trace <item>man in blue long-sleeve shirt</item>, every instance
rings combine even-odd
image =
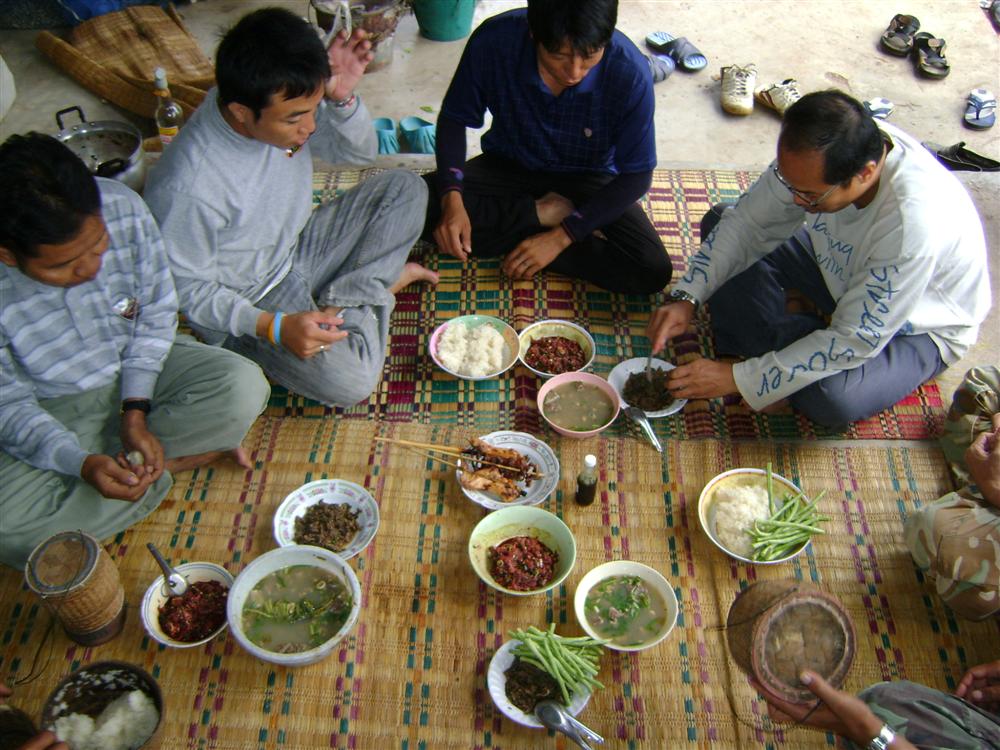
[[[188,470],[228,454],[247,466],[240,443],[267,400],[270,388],[258,367],[238,355],[201,344],[186,336],[176,337],[177,299],[158,228],[141,198],[119,182],[93,177],[73,152],[47,135],[9,137],[0,150],[0,411],[0,562],[20,567],[34,546],[59,530],[82,529],[101,539],[110,536],[153,512],[171,486],[171,471]]]
[[[621,32],[615,30],[618,0],[529,0],[527,8],[503,13],[484,22],[470,38],[444,100],[437,125],[437,172],[426,178],[431,189],[424,234],[454,258],[505,256],[502,270],[514,279],[529,279],[544,268],[585,280],[612,291],[648,294],[662,290],[671,280],[672,267],[661,240],[637,201],[649,188],[656,163],[653,84],[647,59]],[[493,117],[490,129],[482,138],[483,154],[466,162],[466,128],[481,128],[487,109]]]

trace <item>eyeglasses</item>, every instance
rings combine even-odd
[[[841,185],[835,185],[818,197],[814,198],[815,194],[801,191],[792,186],[781,174],[776,163],[772,165],[772,170],[775,176],[782,185],[793,195],[805,203],[805,208],[816,208],[831,194]]]

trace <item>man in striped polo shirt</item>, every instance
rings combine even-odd
[[[238,355],[198,343],[188,336],[176,336],[177,300],[158,227],[140,197],[119,182],[93,177],[79,158],[54,138],[35,133],[10,137],[0,148],[0,428],[0,562],[21,567],[35,545],[61,530],[81,529],[99,538],[109,537],[150,514],[170,490],[172,472],[192,469],[228,454],[244,466],[248,463],[240,442],[268,400],[270,388],[259,367]]]

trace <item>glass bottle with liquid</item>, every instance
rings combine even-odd
[[[583,468],[577,477],[577,488],[575,497],[575,501],[578,505],[587,506],[593,503],[596,495],[598,474],[597,469],[597,457],[591,454],[585,456]]]
[[[171,96],[167,81],[166,72],[161,66],[154,70],[154,79],[155,93],[158,98],[158,102],[155,114],[155,118],[161,142],[165,148],[178,133],[180,127],[183,123],[183,112],[180,106]]]

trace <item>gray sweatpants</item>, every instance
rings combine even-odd
[[[427,198],[425,182],[412,172],[396,170],[374,176],[315,210],[299,238],[290,273],[256,304],[267,311],[290,313],[316,310],[330,306],[345,308],[341,314],[348,337],[321,353],[302,359],[282,347],[252,336],[228,337],[222,345],[257,362],[269,376],[292,391],[327,404],[348,406],[368,398],[380,379],[386,353],[390,316],[396,300],[388,288],[398,280],[408,255],[422,229]]]
[[[270,387],[257,365],[239,356],[216,347],[204,345],[187,336],[178,335],[160,373],[153,397],[153,408],[146,421],[151,432],[161,441],[167,459],[238,447],[269,398]],[[39,543],[59,531],[81,529],[103,540],[141,520],[155,510],[172,486],[173,479],[167,471],[135,503],[105,498],[79,477],[35,468],[0,450],[0,562],[15,567],[23,567],[31,551]],[[40,406],[73,431],[85,451],[116,456],[122,449],[120,438],[120,382],[99,389],[41,401]]]

